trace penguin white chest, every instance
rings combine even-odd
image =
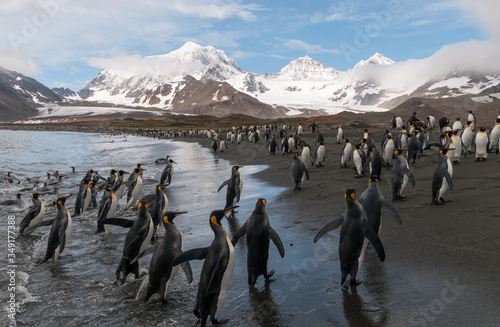
[[[215,316],[216,319],[219,310],[224,302],[226,295],[227,291],[229,287],[233,272],[234,268],[235,260],[234,248],[229,238],[226,233],[226,241],[228,248],[228,263],[225,271],[224,272],[223,277],[221,283],[220,291],[217,302],[217,310]]]

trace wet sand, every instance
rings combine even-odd
[[[459,165],[454,165],[453,191],[445,194],[444,199],[453,201],[439,206],[431,205],[431,184],[438,152],[429,150],[410,168],[416,180],[415,189],[408,185],[403,193],[407,199],[392,203],[404,221],[400,227],[388,213],[383,212],[383,224],[380,236],[386,252],[386,260],[381,264],[373,250],[368,251],[358,277],[363,283],[356,287],[340,285],[340,265],[338,257],[338,237],[340,228],[328,234],[315,245],[313,239],[319,229],[345,211],[344,190],[356,183],[358,197],[368,186],[368,177],[355,178],[352,159],[348,168],[340,168],[341,144],[335,144],[336,129],[322,129],[327,155],[323,168],[310,168],[310,179],[300,191],[294,191],[288,171],[293,159],[291,155],[270,155],[263,140],[256,144],[245,142],[239,145],[228,143],[228,149],[215,155],[239,165],[267,165],[271,167],[255,176],[273,185],[287,188],[274,203],[269,203],[267,208],[271,223],[285,245],[286,255],[284,259],[279,258],[272,244],[270,269],[276,270],[273,283],[264,283],[261,276],[254,290],[250,289],[249,294],[255,320],[264,326],[498,326],[497,305],[500,301],[500,264],[498,232],[500,228],[500,156],[493,154],[484,162],[476,162],[473,154],[461,159]],[[386,200],[391,200],[390,171],[383,170],[379,186]],[[361,140],[363,128],[344,129],[344,135],[354,140]],[[208,148],[212,141],[201,136],[185,138],[181,141],[195,141]],[[378,148],[384,129],[372,128],[373,137]],[[302,138],[313,144],[316,136],[307,131]],[[431,142],[438,142],[437,130],[431,132]],[[230,311],[221,314],[230,319]],[[236,326],[238,322],[233,320],[228,324]]]

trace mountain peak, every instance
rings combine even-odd
[[[385,65],[383,66],[389,65],[394,63],[394,61],[384,56],[377,52],[367,60],[362,60],[356,64],[354,68],[355,68],[368,65]]]
[[[324,66],[322,62],[313,59],[306,55],[306,56],[297,58],[296,60],[291,61],[288,65],[281,69],[279,75],[284,76],[290,77],[294,80],[307,79],[311,78],[314,79],[331,79],[339,76],[340,72],[333,68],[328,68]]]

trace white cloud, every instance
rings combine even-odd
[[[303,51],[307,53],[324,53],[337,54],[341,54],[341,51],[337,49],[325,49],[320,45],[312,45],[305,42],[301,40],[291,39],[288,40],[284,39],[277,39],[281,41],[282,41],[282,46],[293,50],[298,50]]]
[[[26,75],[35,75],[39,73],[40,69],[32,57],[36,56],[32,53],[22,52],[18,52],[10,50],[0,50],[0,66]]]
[[[500,1],[492,0],[478,0],[474,1],[460,0],[455,0],[455,3],[461,8],[468,13],[472,15],[472,19],[486,32],[490,35],[491,40],[497,43],[500,43],[500,21],[499,17],[500,9]]]
[[[233,17],[238,17],[246,21],[252,21],[256,19],[256,16],[251,11],[261,10],[259,6],[254,4],[244,5],[233,3],[229,3],[221,4],[217,3],[207,4],[204,2],[201,4],[183,1],[177,1],[169,5],[170,8],[183,14],[187,15],[196,16],[202,18],[213,18],[221,20]]]

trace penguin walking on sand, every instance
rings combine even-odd
[[[225,323],[229,320],[218,320],[218,313],[225,299],[233,272],[235,259],[234,248],[226,232],[221,224],[221,219],[227,214],[236,208],[234,206],[223,210],[215,210],[210,213],[210,226],[214,233],[214,239],[209,247],[193,249],[187,251],[176,257],[172,263],[173,266],[192,260],[201,260],[205,259],[200,276],[198,291],[193,310],[196,317],[201,320],[201,327],[205,326],[209,316],[213,325]]]
[[[439,123],[440,132],[442,133],[444,132],[446,127],[448,126],[449,122],[449,121],[448,117],[444,116],[442,116],[439,120],[438,125]]]
[[[296,147],[295,139],[294,139],[293,135],[290,135],[288,139],[288,147],[289,151],[293,151]]]
[[[49,235],[47,249],[46,254],[42,262],[43,263],[52,258],[54,261],[58,260],[59,256],[63,251],[70,236],[72,227],[72,219],[68,209],[65,206],[65,202],[70,196],[63,197],[58,198],[56,202],[58,210],[57,214],[54,220],[53,219],[51,230]]]
[[[343,168],[347,167],[347,161],[351,159],[354,149],[353,145],[351,144],[349,139],[347,138],[345,139],[344,140],[344,144],[342,149],[340,163],[341,161],[341,167]]]
[[[179,266],[172,266],[172,263],[175,258],[183,253],[184,249],[184,242],[182,234],[174,224],[173,219],[187,212],[166,212],[162,219],[165,232],[163,239],[154,253],[149,268],[149,278],[146,295],[143,302],[148,301],[151,296],[156,292],[160,292],[160,298],[162,303],[166,303],[166,293],[171,282],[178,272]],[[186,276],[188,283],[191,284],[193,278],[191,268],[189,262],[183,262],[181,266]]]
[[[174,173],[174,168],[173,164],[176,164],[176,162],[171,159],[169,159],[168,158],[167,163],[161,175],[160,182],[160,183],[163,187],[171,185],[170,184],[172,179],[173,171]]]
[[[269,146],[269,151],[270,155],[275,155],[276,153],[276,149],[280,150],[279,149],[279,146],[275,138],[275,135],[273,135],[270,141],[266,144],[265,148],[268,148]]]
[[[452,145],[450,145],[450,148],[454,148],[453,153],[453,157],[449,158],[453,161],[454,164],[459,165],[462,151],[462,142],[460,137],[458,134],[458,130],[454,130],[451,137],[452,141]]]
[[[382,147],[383,158],[388,166],[392,163],[394,155],[395,145],[393,138],[392,140],[392,135],[388,135],[387,138]]]
[[[391,187],[393,195],[392,201],[400,200],[406,198],[401,195],[408,182],[409,181],[414,188],[415,186],[415,181],[413,175],[409,169],[408,163],[405,157],[402,155],[405,150],[398,149],[394,151],[395,157],[394,165],[392,170],[391,179]]]
[[[316,167],[323,167],[323,163],[325,159],[325,148],[324,141],[319,141],[318,146],[316,149],[315,156],[315,163]]]
[[[428,125],[428,129],[431,130],[433,130],[435,125],[435,117],[430,115],[428,116],[427,117]]]
[[[32,231],[25,231],[26,229],[36,225],[40,223],[43,219],[45,214],[45,204],[37,198],[42,195],[39,193],[34,193],[30,196],[34,204],[32,205],[20,224],[19,229],[19,235],[29,235]]]
[[[371,175],[368,188],[363,192],[359,198],[359,202],[363,208],[367,216],[367,219],[375,233],[380,236],[380,232],[382,225],[382,208],[392,215],[398,225],[402,224],[401,218],[395,208],[385,200],[378,186],[379,178],[375,175]],[[368,243],[368,239],[365,237],[359,260],[359,265],[358,269],[360,269],[363,262],[364,256]]]
[[[470,123],[471,128],[474,132],[476,128],[476,118],[473,112],[472,111],[468,111],[467,121],[470,122]]]
[[[446,202],[442,197],[445,192],[449,189],[450,191],[453,190],[452,175],[453,177],[453,167],[451,161],[446,154],[450,149],[445,148],[441,148],[439,151],[438,160],[437,160],[432,183],[432,199],[430,204],[434,204],[437,205]]]
[[[344,135],[343,130],[340,125],[337,128],[337,133],[336,138],[337,144],[343,143],[342,142],[343,139],[344,141]]]
[[[121,260],[116,271],[116,279],[121,281],[122,285],[124,283],[129,273],[133,273],[136,279],[139,278],[140,266],[142,261],[142,257],[150,243],[154,228],[152,219],[148,211],[148,206],[147,202],[139,202],[138,207],[139,214],[126,236]]]
[[[357,175],[356,177],[358,178],[364,175],[363,168],[366,160],[364,151],[361,148],[361,144],[357,143],[353,152],[353,159],[355,167],[354,167],[356,171]]]
[[[233,247],[238,242],[240,238],[246,235],[247,253],[247,266],[248,282],[250,286],[254,286],[258,277],[261,275],[267,280],[273,276],[274,270],[269,271],[270,247],[271,240],[275,245],[283,259],[285,253],[283,245],[279,236],[270,225],[268,215],[266,211],[267,200],[261,198],[256,201],[255,209],[244,224],[234,235],[232,241]]]
[[[290,168],[289,173],[291,173],[292,177],[292,183],[293,181],[295,187],[294,190],[301,190],[301,187],[305,180],[309,180],[309,173],[307,168],[304,164],[302,160],[300,159],[299,154],[298,152],[295,152],[292,164]]]
[[[231,170],[231,177],[227,180],[222,183],[219,188],[217,192],[219,192],[223,187],[227,186],[226,199],[226,203],[225,208],[233,207],[239,202],[241,195],[243,184],[243,180],[239,171],[243,166],[233,166]]]
[[[348,208],[341,216],[324,226],[317,234],[314,239],[314,244],[323,236],[330,231],[335,229],[341,226],[339,245],[339,254],[341,270],[341,286],[345,283],[348,274],[350,277],[350,284],[354,286],[360,283],[356,278],[359,268],[359,259],[363,246],[364,240],[366,237],[374,247],[381,262],[385,261],[385,252],[381,241],[376,233],[367,219],[367,215],[360,204],[356,199],[355,189],[353,187],[347,189],[344,194]]]
[[[304,143],[303,148],[301,152],[301,156],[300,157],[306,167],[307,167],[311,166],[313,161],[312,162],[312,158],[313,160],[311,150],[308,144],[309,143],[303,142]]]
[[[475,156],[476,154],[476,162],[481,160],[484,161],[487,159],[488,155],[489,142],[489,138],[488,134],[487,134],[484,126],[480,128],[480,129],[476,135],[474,143],[475,145],[476,151]]]
[[[133,176],[128,187],[127,192],[127,203],[125,207],[125,210],[133,206],[135,206],[135,204],[139,196],[140,190],[141,192],[143,182],[141,173],[142,173],[144,169],[142,168],[135,168],[132,174],[131,175]]]
[[[219,146],[220,152],[224,152],[226,148],[227,150],[228,148],[223,138],[221,136],[220,141],[220,142]]]
[[[500,119],[497,118],[494,125],[490,128],[489,137],[489,142],[488,151],[490,152],[494,152],[497,154],[499,153],[500,133]]]
[[[286,136],[282,138],[282,154],[284,155],[289,153],[290,149],[289,148],[289,144],[288,139]]]
[[[466,157],[468,153],[472,153],[473,135],[472,127],[471,126],[470,121],[468,121],[465,126],[461,135],[462,151],[463,152],[465,157]]]
[[[98,211],[98,220],[97,229],[95,233],[107,232],[108,226],[102,223],[103,220],[109,218],[113,218],[115,215],[118,200],[110,185],[106,185],[104,189],[104,193],[101,200]]]
[[[377,176],[381,176],[382,168],[383,166],[387,166],[382,156],[378,150],[374,147],[371,147],[369,153],[368,157],[361,171],[365,171],[367,166],[369,169],[370,176],[374,175]]]

